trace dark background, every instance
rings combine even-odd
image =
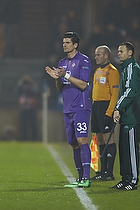
[[[40,94],[39,112],[42,108],[41,96],[46,86],[50,93],[48,100],[48,107],[50,112],[57,112],[62,111],[62,100],[61,96],[56,89],[54,81],[45,72],[45,66],[49,65],[50,67],[57,66],[59,59],[65,56],[62,50],[62,36],[67,31],[76,31],[80,36],[81,40],[79,50],[83,53],[88,55],[92,62],[91,85],[92,83],[92,77],[96,67],[94,59],[94,53],[95,49],[98,45],[105,44],[111,48],[112,54],[111,61],[118,69],[120,72],[117,56],[117,48],[121,41],[129,41],[133,43],[135,48],[135,57],[140,65],[140,11],[139,13],[140,4],[140,0],[57,0],[0,0],[0,137],[3,126],[15,124],[15,127],[18,127],[18,109],[17,96],[14,94],[16,85],[19,79],[24,75],[29,75],[38,83]],[[42,119],[40,115],[38,119]]]
[[[31,75],[36,80],[40,87],[41,92],[45,81],[51,89],[51,95],[49,105],[51,109],[56,107],[56,100],[57,94],[54,86],[54,82],[44,71],[46,65],[57,66],[58,60],[64,56],[62,49],[62,37],[65,32],[73,30],[80,34],[81,42],[79,50],[89,56],[92,62],[92,72],[96,68],[94,60],[94,53],[95,47],[101,44],[106,44],[112,49],[112,56],[111,60],[115,66],[119,68],[117,57],[117,47],[120,42],[125,41],[131,41],[135,47],[135,56],[140,63],[140,42],[139,38],[140,30],[140,15],[139,10],[140,2],[136,0],[70,0],[72,1],[64,0],[0,0],[0,107],[11,107],[16,106],[16,98],[14,97],[12,92],[17,81],[22,75],[27,74]]]

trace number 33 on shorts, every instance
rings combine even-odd
[[[77,123],[77,131],[81,133],[86,133],[87,131],[87,126],[86,122],[81,122],[83,123],[78,122],[80,123]]]

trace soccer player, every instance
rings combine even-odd
[[[113,126],[113,113],[117,100],[118,97],[119,83],[120,76],[118,71],[110,62],[110,56],[111,52],[109,48],[107,46],[103,45],[104,46],[100,46],[95,49],[95,57],[96,63],[100,66],[96,70],[94,74],[93,86],[92,95],[92,100],[93,104],[92,104],[91,127],[91,132],[96,133],[97,139],[97,144],[98,142],[100,156],[101,156],[105,147],[110,134],[111,130]],[[91,179],[95,180],[108,181],[114,180],[115,178],[113,174],[113,170],[116,153],[116,145],[114,141],[114,135],[112,135],[107,148],[104,153],[103,157],[100,158],[101,164],[101,171],[97,172],[96,176],[92,177]]]
[[[88,142],[88,128],[89,124],[91,107],[90,108],[89,89],[89,81],[91,69],[91,63],[88,57],[82,54],[78,51],[79,41],[80,40],[78,34],[74,32],[66,32],[63,37],[63,50],[68,55],[59,62],[58,68],[53,67],[53,69],[47,66],[45,71],[52,77],[56,80],[56,86],[59,91],[62,92],[63,100],[63,108],[65,127],[69,144],[73,147],[73,155],[76,168],[78,172],[79,177],[74,183],[64,186],[67,187],[90,187],[90,170],[91,154]]]
[[[120,175],[122,176],[122,180],[115,185],[116,186],[110,187],[120,190],[136,190],[137,188],[139,172],[139,147],[140,125],[140,68],[136,61],[134,57],[134,47],[132,43],[128,42],[124,42],[119,45],[118,50],[118,58],[121,63],[122,72],[121,75],[119,93],[119,98],[116,105],[114,113],[114,123],[120,123],[119,149],[120,167]]]

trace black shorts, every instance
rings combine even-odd
[[[95,101],[92,105],[91,122],[91,132],[96,133],[106,133],[111,132],[111,130],[113,126],[114,122],[113,123],[113,118],[105,115],[107,109],[109,105],[110,101]]]

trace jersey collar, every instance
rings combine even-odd
[[[107,63],[100,66],[101,70],[102,69],[109,65],[110,63],[111,62],[107,62]]]
[[[136,61],[134,57],[132,57],[126,60],[122,63],[120,65],[122,69],[126,67],[127,65],[131,63],[135,63]]]

